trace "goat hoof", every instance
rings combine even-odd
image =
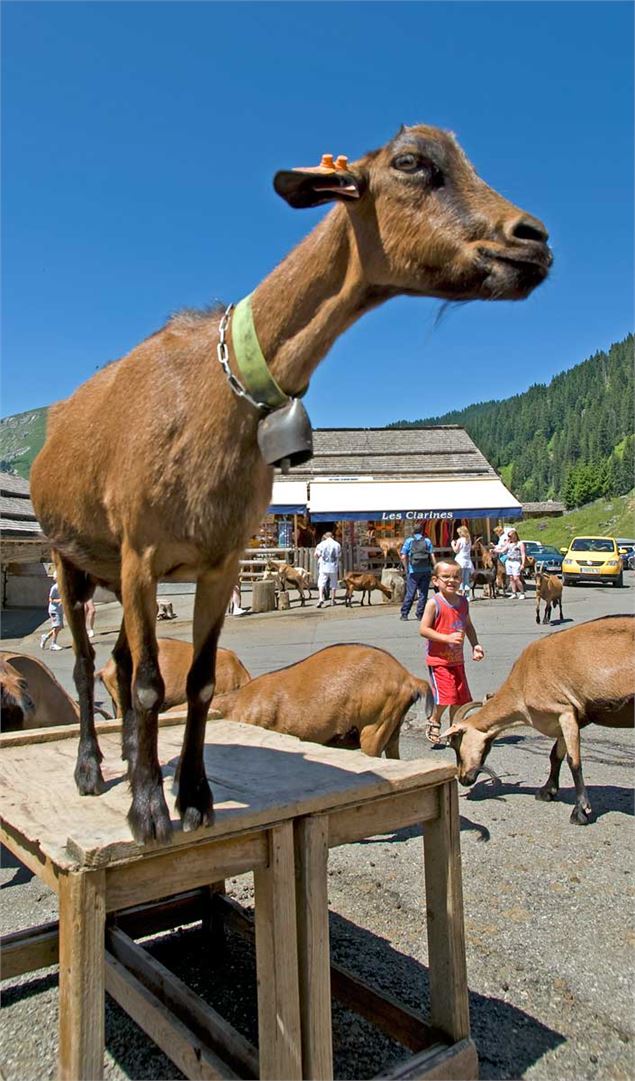
[[[181,778],[176,805],[182,820],[183,831],[191,831],[210,824],[213,819],[213,800],[212,793],[206,778],[206,776],[193,784],[187,784]]]
[[[83,796],[92,795],[101,795],[105,789],[105,784],[98,759],[93,758],[78,759],[74,774],[74,777],[79,794]]]
[[[555,800],[557,796],[557,790],[544,786],[536,791],[535,795],[535,799],[540,801],[549,802]]]
[[[164,796],[162,784],[158,783],[148,790],[134,796],[127,818],[133,837],[138,844],[146,844],[154,841],[165,843],[170,839],[172,830],[170,816]]]
[[[570,817],[570,821],[572,824],[583,825],[588,825],[591,820],[591,811],[587,812],[581,807],[576,805],[574,808]]]

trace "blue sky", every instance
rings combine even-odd
[[[306,401],[314,426],[369,426],[433,415],[480,400],[505,397],[553,376],[626,335],[633,327],[633,5],[620,2],[241,3],[3,2],[2,11],[3,416],[64,398],[106,361],[122,356],[177,309],[245,296],[325,212],[291,210],[274,194],[270,180],[278,168],[316,163],[324,151],[356,157],[390,139],[401,123],[432,123],[453,130],[484,179],[520,206],[542,218],[550,232],[556,260],[550,279],[524,303],[468,304],[453,310],[435,327],[438,301],[398,298],[365,317],[340,339],[315,375]]]

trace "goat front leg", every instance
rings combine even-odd
[[[158,756],[158,712],[164,698],[164,685],[159,668],[156,635],[156,580],[152,569],[151,552],[140,554],[125,544],[122,553],[122,598],[125,628],[121,632],[117,643],[120,648],[118,663],[122,663],[124,677],[121,684],[125,697],[126,639],[130,650],[132,665],[131,696],[121,704],[125,710],[123,752],[128,762],[128,776],[132,793],[132,803],[127,817],[133,835],[138,844],[156,840],[164,844],[171,835],[171,821],[164,795],[162,774]]]
[[[559,779],[562,762],[566,753],[566,744],[562,736],[557,739],[552,748],[550,754],[550,771],[549,776],[544,786],[535,792],[535,799],[543,801],[552,801],[557,797],[559,789]]]
[[[580,742],[580,731],[577,719],[573,712],[568,711],[560,715],[559,721],[567,753],[567,760],[574,782],[576,793],[576,801],[570,819],[572,824],[587,825],[591,819],[592,809],[584,782],[581,763]]]
[[[57,579],[67,621],[72,636],[75,661],[73,676],[78,695],[80,711],[80,734],[77,760],[74,777],[80,795],[98,795],[104,790],[104,783],[100,764],[103,757],[98,744],[94,718],[94,651],[87,633],[84,602],[92,597],[95,587],[85,573],[72,565],[58,552],[54,551],[53,556],[57,574]]]
[[[543,624],[549,624],[551,619],[551,614],[552,606],[551,602],[546,602],[545,612],[543,619]]]
[[[177,807],[185,830],[193,830],[212,821],[213,813],[213,796],[205,773],[204,756],[204,740],[208,710],[214,691],[217,646],[228,598],[226,581],[215,574],[198,580],[195,600],[193,624],[193,661],[187,679],[187,691],[188,711],[182,751],[178,771],[178,788]]]

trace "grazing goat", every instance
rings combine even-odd
[[[285,562],[272,560],[268,560],[266,566],[266,570],[265,574],[274,572],[278,577],[281,589],[286,590],[289,585],[293,585],[297,590],[300,597],[301,605],[305,606],[305,598],[304,591],[307,591],[309,599],[311,598],[311,577],[308,571],[303,568],[299,568]]]
[[[44,663],[34,657],[9,651],[0,651],[0,682],[2,686],[2,726],[4,730],[28,729],[78,723],[79,709]]]
[[[192,664],[193,654],[193,647],[191,643],[175,639],[165,638],[158,640],[159,666],[164,685],[164,697],[159,711],[164,712],[187,703],[187,676]],[[251,678],[249,673],[238,657],[232,650],[219,648],[217,652],[215,694],[222,694],[240,687],[247,683]],[[117,669],[115,661],[111,658],[97,674],[97,678],[104,684],[112,700],[115,716],[122,716],[121,701],[117,683]]]
[[[214,700],[214,707],[223,718],[259,726],[317,743],[359,748],[367,754],[378,757],[384,752],[388,758],[399,758],[399,738],[401,725],[406,713],[417,700],[424,699],[427,717],[432,716],[433,700],[428,683],[412,674],[385,650],[360,644],[338,645],[330,646],[291,666],[257,677],[244,687]]]
[[[133,797],[127,819],[137,842],[168,841],[171,827],[157,751],[158,711],[165,695],[157,655],[155,594],[158,580],[197,580],[193,625],[194,657],[188,680],[188,715],[180,761],[177,807],[186,831],[210,822],[214,805],[204,766],[205,721],[213,692],[217,644],[243,551],[269,506],[274,471],[261,454],[258,436],[280,430],[285,418],[275,411],[305,390],[312,374],[337,338],[366,312],[400,293],[451,300],[523,300],[547,277],[552,259],[544,226],[482,182],[452,135],[431,126],[404,127],[384,146],[352,163],[326,155],[320,167],[280,171],[273,182],[277,193],[296,209],[334,203],[335,207],[235,310],[179,313],[125,357],[100,369],[67,400],[49,411],[47,440],[32,466],[30,479],[33,508],[50,542],[76,657],[74,674],[80,702],[81,731],[74,779],[84,796],[104,791],[93,713],[94,653],[84,623],[83,605],[99,583],[114,591],[123,604],[123,619],[114,651],[123,697],[123,747]],[[236,391],[246,381],[249,398]]]
[[[501,688],[467,719],[467,713],[478,703],[460,707],[444,738],[450,741],[456,752],[460,784],[473,785],[494,741],[511,726],[530,725],[542,734],[556,739],[550,755],[551,770],[546,784],[536,794],[536,799],[551,800],[558,794],[560,766],[566,754],[575,785],[576,799],[570,822],[586,825],[593,813],[582,774],[580,743],[580,729],[591,723],[609,727],[632,727],[635,698],[635,615],[603,617],[534,641],[521,654]]]
[[[562,602],[563,582],[558,576],[538,571],[535,575],[536,623],[540,625],[540,604],[543,599],[545,603],[544,615],[542,620],[543,624],[549,624],[552,608],[559,607],[559,617],[562,622],[563,617]]]
[[[364,597],[367,592],[368,596],[368,604],[371,605],[371,594],[373,590],[380,590],[388,599],[392,599],[392,590],[383,585],[376,575],[371,573],[359,572],[352,572],[344,576],[340,583],[345,589],[345,596],[344,600],[345,606],[352,607],[352,602],[353,592],[361,592],[361,597],[360,606],[364,605]]]

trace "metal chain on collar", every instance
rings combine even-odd
[[[219,326],[219,341],[217,347],[217,358],[224,372],[230,386],[236,396],[244,398],[261,413],[269,412],[267,405],[257,401],[249,394],[240,381],[231,370],[229,364],[229,352],[226,340],[226,333],[229,323],[230,315],[235,305],[230,304],[222,316]]]

